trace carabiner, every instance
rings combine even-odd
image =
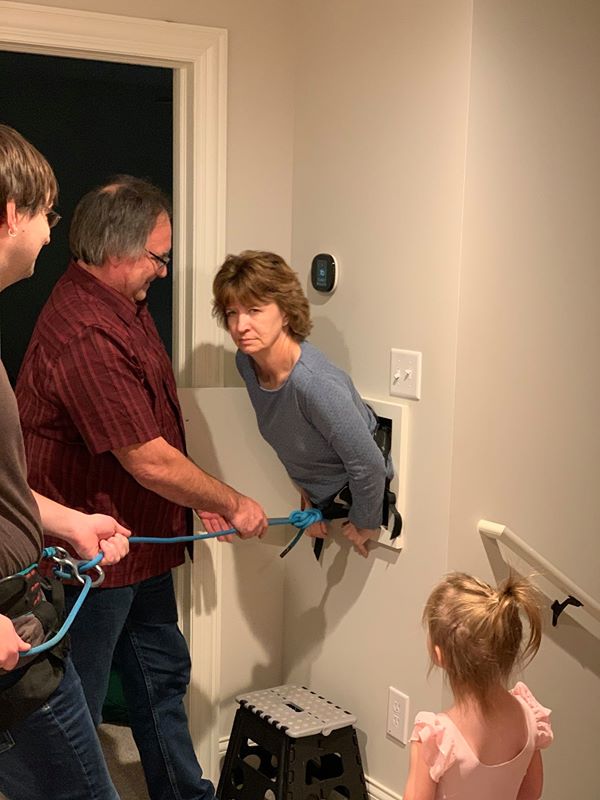
[[[75,579],[83,585],[86,583],[84,575],[81,574],[79,570],[80,565],[87,563],[88,560],[76,559],[60,546],[54,546],[54,553],[49,557],[55,564],[53,571],[56,577],[63,579]],[[105,576],[104,572],[99,565],[94,565],[93,569],[97,572],[97,576],[95,580],[91,580],[91,587],[95,588],[103,583]]]

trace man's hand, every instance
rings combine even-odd
[[[376,529],[359,529],[351,521],[346,521],[342,523],[342,533],[352,544],[356,552],[366,558],[368,555],[368,550],[367,545],[369,540],[377,537],[380,532]]]
[[[233,525],[220,515],[213,512],[209,512],[197,509],[196,512],[203,524],[206,532],[215,533],[217,532],[231,529]],[[236,534],[231,533],[223,536],[218,536],[217,540],[221,542],[225,541],[231,543]]]
[[[235,510],[231,515],[231,524],[238,532],[242,539],[250,538],[254,536],[261,538],[266,532],[268,525],[268,521],[265,513],[261,506],[253,500],[243,495],[238,495],[238,502]]]
[[[103,514],[82,514],[78,521],[77,528],[68,540],[82,558],[90,559],[96,556],[99,550],[104,554],[102,561],[103,566],[113,565],[120,561],[129,552],[129,545],[128,538],[132,533],[113,518]]]
[[[31,645],[23,641],[17,633],[11,620],[4,615],[0,615],[0,668],[8,671],[14,669],[17,665],[19,661],[19,653],[28,651],[31,647]]]

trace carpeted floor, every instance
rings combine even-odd
[[[99,727],[99,735],[111,776],[121,800],[149,800],[146,785],[138,754],[129,727],[104,724]],[[5,796],[0,792],[0,800],[6,800]]]
[[[110,724],[102,724],[98,731],[100,739],[111,776],[121,800],[149,800],[146,785],[137,750],[129,728]]]

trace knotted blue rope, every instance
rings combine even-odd
[[[323,521],[323,514],[318,508],[310,508],[309,509],[292,511],[289,517],[289,522],[298,528],[298,531],[292,540],[280,554],[282,559],[298,542],[306,529],[316,522]]]
[[[82,573],[97,566],[103,558],[103,553],[99,552],[93,559],[77,564],[78,577],[83,583],[82,589],[73,607],[58,632],[50,639],[20,654],[21,658],[33,656],[52,648],[67,634],[93,583],[91,577]],[[323,519],[321,511],[315,508],[303,510],[294,510],[286,517],[268,518],[268,526],[291,524],[298,528],[298,532],[280,555],[282,558],[295,546],[309,526]],[[234,528],[215,532],[175,537],[129,537],[129,543],[167,543],[188,542],[209,539],[225,535],[238,533]],[[76,576],[60,569],[55,569],[56,577],[69,579]],[[42,553],[42,557],[53,557],[56,548],[48,547]],[[37,562],[18,573],[23,574],[38,566]]]

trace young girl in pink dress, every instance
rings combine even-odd
[[[403,800],[539,800],[542,791],[543,771],[540,751],[552,742],[553,736],[549,718],[550,710],[539,704],[525,684],[520,681],[509,691],[506,685],[516,664],[530,660],[540,647],[542,629],[536,589],[528,581],[510,576],[498,589],[464,573],[453,573],[441,582],[430,595],[422,617],[427,629],[432,665],[441,667],[445,671],[454,696],[454,706],[442,713],[421,712],[417,714],[411,740],[410,769]],[[521,611],[528,620],[529,632],[524,648]]]

